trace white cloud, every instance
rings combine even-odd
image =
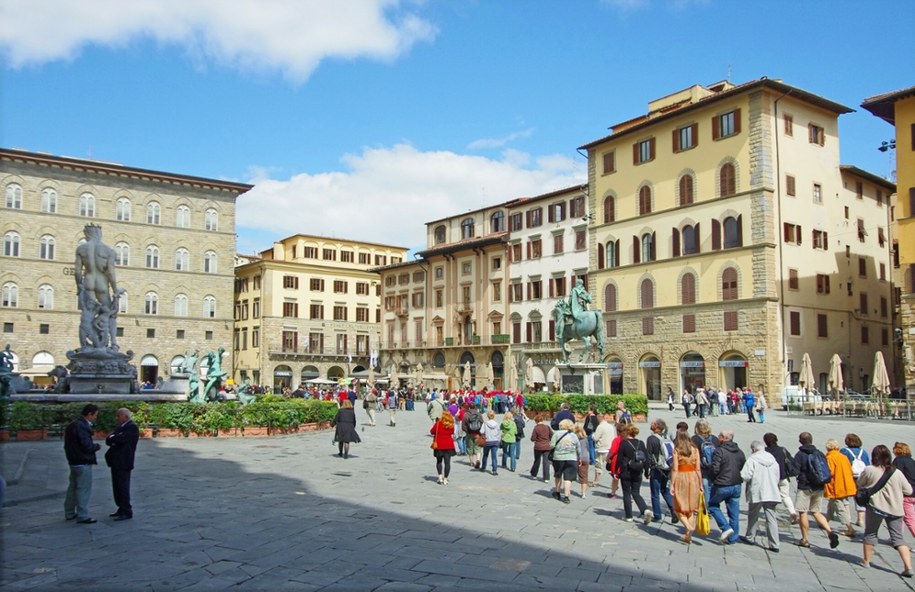
[[[287,180],[256,178],[249,181],[256,186],[253,190],[239,198],[236,221],[242,247],[252,251],[269,248],[271,243],[252,246],[252,237],[270,237],[275,240],[298,233],[366,240],[411,248],[425,247],[425,222],[521,197],[537,195],[586,181],[586,164],[580,159],[558,155],[533,158],[525,154],[510,151],[499,160],[444,151],[420,151],[407,143],[389,147],[364,149],[361,154],[346,155],[342,158],[346,170],[315,174],[298,174]]]
[[[410,0],[307,0],[91,0],[87,2],[68,0],[4,0],[0,5],[0,53],[14,67],[76,58],[83,47],[89,45],[120,47],[138,39],[152,39],[161,43],[183,46],[191,55],[242,69],[276,69],[295,82],[304,82],[324,58],[337,57],[349,59],[363,57],[385,60],[395,59],[418,41],[431,40],[437,32],[434,26],[401,6]]]
[[[473,150],[499,148],[504,146],[518,139],[522,139],[530,137],[534,131],[531,127],[526,129],[510,133],[500,138],[483,138],[473,141],[468,145],[468,149]]]

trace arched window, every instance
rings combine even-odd
[[[4,283],[0,292],[0,306],[8,308],[14,308],[18,307],[18,285],[12,281]]]
[[[655,254],[654,233],[644,233],[641,238],[641,249],[642,261],[646,262],[655,260]]]
[[[174,303],[174,315],[177,317],[184,317],[188,316],[188,298],[184,293],[176,295]]]
[[[146,250],[146,257],[145,264],[146,268],[153,269],[159,269],[159,258],[160,252],[158,247],[154,245],[149,245]]]
[[[176,250],[175,257],[175,270],[180,271],[189,271],[189,251],[185,248],[181,247]]]
[[[605,254],[606,267],[611,269],[614,268],[619,267],[620,256],[619,249],[619,240],[610,240],[605,244],[606,256]]]
[[[735,217],[727,217],[724,221],[724,248],[733,248],[742,246],[742,239],[741,216]]]
[[[641,189],[639,189],[639,214],[643,216],[651,213],[651,188],[647,185],[643,185]]]
[[[212,208],[210,208],[205,211],[205,230],[210,231],[218,231],[218,214],[216,210]]]
[[[22,189],[20,185],[13,183],[6,186],[6,195],[5,206],[9,209],[22,209]]]
[[[652,279],[645,278],[640,284],[640,305],[642,309],[649,309],[654,307],[654,287]]]
[[[474,222],[473,218],[465,218],[461,223],[462,235],[462,239],[474,238],[475,234]]]
[[[679,205],[683,206],[694,203],[694,185],[693,176],[686,174],[680,178],[679,185]]]
[[[4,235],[3,255],[9,257],[20,257],[20,245],[21,239],[19,234],[11,230]]]
[[[158,295],[154,292],[148,292],[145,296],[145,307],[144,312],[148,315],[158,315]]]
[[[204,272],[213,274],[217,273],[217,255],[215,251],[206,251],[204,254]]]
[[[617,289],[616,285],[612,284],[608,284],[605,288],[604,297],[604,312],[614,312],[618,309]]]
[[[681,304],[685,305],[688,304],[695,304],[696,300],[696,276],[692,273],[686,273],[681,277],[680,284],[680,288]]]
[[[726,163],[721,166],[719,173],[719,186],[720,196],[730,196],[736,194],[736,179],[735,168],[732,163]]]
[[[615,196],[607,196],[604,200],[604,223],[611,223],[615,222]]]
[[[154,201],[147,204],[146,223],[156,225],[160,224],[160,215],[161,211],[160,204]]]
[[[181,205],[176,208],[176,226],[180,228],[190,228],[190,210],[188,206],[184,205]]]
[[[85,217],[95,217],[95,197],[90,193],[84,193],[80,195],[79,202],[79,215]]]
[[[47,284],[42,284],[38,289],[38,294],[37,307],[40,309],[47,309],[45,310],[53,309],[54,303],[54,291],[53,287]]]
[[[695,254],[699,252],[698,232],[697,226],[688,225],[683,228],[682,232],[683,254],[686,255]]]
[[[726,301],[738,299],[739,295],[738,284],[738,275],[736,269],[729,267],[722,272],[722,300]]]
[[[439,226],[434,229],[434,244],[443,244],[446,240],[446,228],[443,224]]]
[[[53,236],[49,235],[42,235],[39,240],[39,258],[45,260],[53,260],[55,255],[55,240]]]
[[[124,314],[128,313],[128,294],[125,292],[120,294],[118,300],[119,304],[119,308],[118,312]]]
[[[56,213],[57,209],[57,192],[52,188],[44,188],[41,193],[41,197],[40,201],[41,211],[47,213]]]
[[[119,221],[131,221],[131,203],[129,199],[125,197],[120,197],[116,203],[116,219]]]
[[[491,232],[495,233],[497,232],[501,232],[505,230],[505,217],[504,213],[500,210],[493,213],[490,220],[491,224]]]
[[[121,266],[129,266],[130,250],[129,245],[125,242],[119,242],[115,244],[114,248],[116,256],[115,261],[116,265]]]
[[[216,301],[215,297],[211,295],[207,295],[203,300],[203,316],[207,318],[214,318],[216,314]]]

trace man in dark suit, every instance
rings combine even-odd
[[[89,515],[88,506],[92,488],[92,465],[97,464],[96,452],[101,446],[92,440],[92,426],[98,415],[98,407],[93,404],[86,404],[82,410],[81,416],[69,424],[65,430],[64,445],[66,456],[70,470],[68,487],[65,499],[65,515],[66,521],[76,519],[79,524],[92,524],[98,521]]]
[[[134,467],[135,452],[139,437],[139,431],[137,426],[131,419],[131,411],[125,408],[117,409],[116,416],[118,424],[114,431],[106,437],[106,443],[109,447],[105,455],[106,463],[110,467],[114,500],[118,508],[116,512],[110,515],[116,521],[127,520],[133,517],[132,507],[130,501],[130,482],[131,472]]]

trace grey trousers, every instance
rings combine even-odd
[[[751,539],[755,538],[757,521],[761,510],[765,513],[765,517],[768,542],[770,548],[779,548],[779,532],[776,511],[777,502],[760,502],[749,504],[748,520],[747,527],[746,536]]]
[[[65,498],[64,509],[66,518],[70,518],[75,517],[80,520],[91,518],[88,507],[92,489],[92,465],[80,465],[78,466],[70,466],[69,483]]]

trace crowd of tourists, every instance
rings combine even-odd
[[[712,387],[697,386],[695,389],[685,388],[679,398],[687,419],[694,417],[704,418],[710,416],[741,414],[747,413],[747,422],[765,423],[765,412],[768,407],[766,398],[762,392],[754,392],[751,387],[738,387],[725,391],[720,391]],[[670,411],[674,411],[675,397],[673,390],[669,386],[666,395],[667,404]]]
[[[816,446],[809,431],[800,433],[793,453],[770,431],[744,451],[735,443],[733,430],[723,428],[715,435],[707,418],[699,418],[692,427],[681,421],[671,431],[663,419],[651,421],[646,439],[621,402],[616,412],[600,414],[592,407],[583,418],[577,419],[566,404],[550,419],[539,420],[527,435],[524,413],[508,409],[501,414],[456,397],[432,400],[426,408],[433,422],[430,430],[438,484],[447,485],[451,472],[451,458],[464,455],[471,470],[500,475],[499,470],[518,471],[521,441],[531,441],[533,455],[528,477],[551,484],[552,498],[569,505],[575,487],[582,498],[609,480],[609,497],[622,500],[624,521],[640,520],[646,525],[663,520],[665,508],[671,522],[682,527],[681,543],[691,545],[694,536],[711,537],[723,545],[740,544],[756,545],[764,522],[765,548],[778,554],[781,543],[777,508],[783,505],[790,523],[799,527],[800,534],[794,545],[811,548],[811,517],[833,550],[840,545],[840,537],[860,537],[863,547],[862,567],[869,567],[880,527],[885,524],[890,543],[900,554],[903,577],[912,577],[910,550],[904,539],[904,527],[915,537],[915,464],[908,443],[898,442],[891,449],[880,443],[867,452],[859,436],[849,432],[841,443],[832,437],[821,443],[825,452]],[[742,526],[740,510],[742,499],[748,506],[746,523]],[[647,503],[640,490],[646,480],[650,488]],[[709,523],[718,526],[714,535]]]

